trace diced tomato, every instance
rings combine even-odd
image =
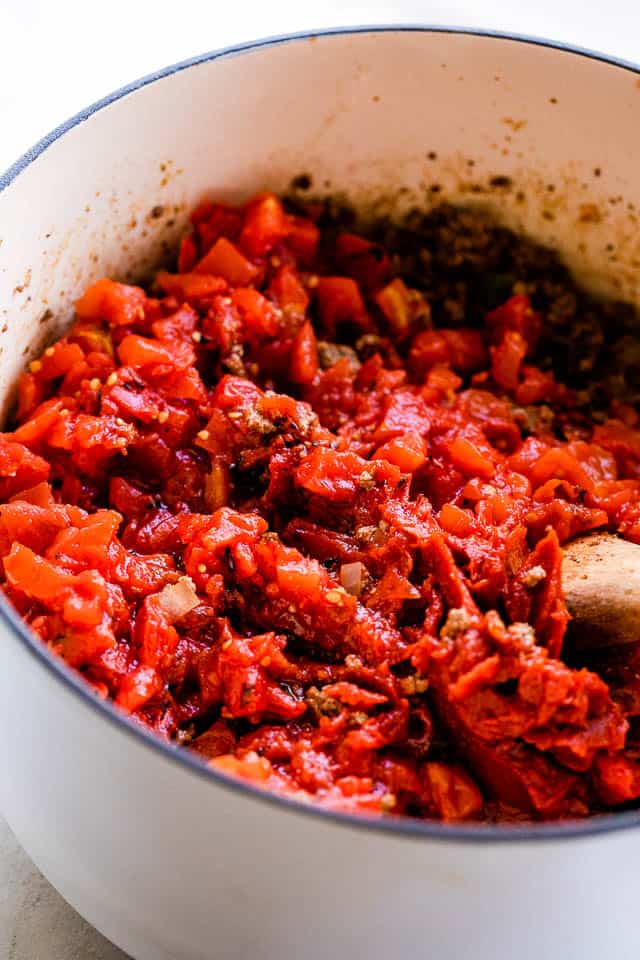
[[[427,460],[427,445],[423,437],[414,433],[407,433],[394,438],[378,448],[374,455],[374,459],[385,459],[394,464],[404,473],[412,473],[419,469]]]
[[[240,235],[240,246],[251,257],[264,256],[282,239],[289,233],[290,224],[285,214],[281,201],[273,194],[267,193],[260,195],[250,202],[246,209],[244,222]]]
[[[269,293],[271,298],[283,309],[298,315],[303,315],[309,303],[309,297],[304,287],[293,270],[287,266],[281,266],[270,282]]]
[[[178,273],[187,273],[191,272],[197,260],[198,254],[197,244],[192,234],[188,234],[182,239],[178,259]]]
[[[430,325],[430,306],[418,291],[408,289],[401,278],[396,278],[376,293],[375,300],[387,320],[392,334],[398,340],[402,340],[411,334],[416,327]]]
[[[5,500],[28,488],[47,480],[50,473],[50,464],[41,457],[33,453],[20,442],[13,442],[5,435],[0,437],[0,499]]]
[[[305,384],[312,383],[318,371],[317,343],[311,324],[307,321],[301,328],[293,341],[290,365],[290,376],[293,383]]]
[[[112,326],[124,325],[129,326],[134,325],[144,318],[144,311],[146,300],[146,294],[141,288],[115,282],[109,279],[101,279],[92,285],[76,303],[76,314],[80,320],[104,320]]]
[[[462,509],[454,504],[445,503],[440,512],[440,525],[449,533],[463,537],[472,535],[476,530],[476,525],[472,515],[467,511]]]
[[[237,241],[242,225],[243,218],[240,210],[225,204],[213,202],[203,202],[191,213],[191,221],[199,241],[199,245],[202,253],[206,253],[219,237],[223,236],[233,242]]]
[[[328,336],[335,336],[339,326],[345,323],[349,323],[363,330],[367,329],[370,325],[362,296],[356,282],[350,278],[344,277],[321,277],[317,285],[317,291],[318,307],[321,323]]]
[[[231,301],[239,310],[246,328],[250,334],[258,337],[275,335],[278,331],[280,325],[278,315],[270,302],[256,290],[249,288],[236,288],[231,295]]]
[[[514,390],[518,383],[520,367],[527,350],[527,344],[519,331],[507,330],[504,334],[498,346],[491,349],[492,369],[492,374],[497,384],[505,390]]]
[[[110,331],[101,324],[92,323],[88,321],[80,320],[75,323],[68,334],[67,339],[70,343],[77,343],[85,354],[99,353],[113,358],[114,352],[113,343]]]
[[[167,294],[186,301],[207,298],[226,291],[227,287],[226,281],[221,277],[205,274],[192,273],[176,274],[171,274],[161,270],[156,277],[156,282],[162,291]]]
[[[359,235],[350,233],[343,233],[338,236],[335,249],[338,265],[366,291],[374,290],[381,286],[388,278],[391,272],[391,264],[386,251],[378,244],[374,243]]]
[[[288,220],[288,230],[286,238],[287,247],[293,252],[302,267],[311,267],[316,256],[320,235],[320,231],[313,221],[306,218],[290,216]]]
[[[302,463],[296,472],[296,482],[310,493],[329,500],[339,502],[352,499],[361,485],[369,483],[369,469],[366,461],[354,454],[316,448]]]
[[[83,352],[78,344],[59,341],[55,346],[46,350],[40,361],[41,366],[38,373],[38,377],[45,381],[64,376],[76,363],[84,360]]]
[[[468,475],[474,474],[487,479],[493,477],[495,470],[495,466],[478,448],[474,443],[462,437],[456,437],[448,446],[448,452],[453,464],[464,473]]]
[[[132,334],[130,334],[121,341],[118,347],[118,355],[122,365],[134,367],[143,367],[151,365],[185,368],[193,364],[194,356],[192,346],[180,343],[175,343],[170,347],[159,341]]]
[[[533,310],[529,297],[525,295],[514,295],[504,304],[487,314],[486,325],[492,336],[493,342],[499,344],[504,338],[505,333],[510,332],[518,333],[524,340],[528,350],[533,350],[540,336],[542,325],[542,319],[539,313]]]
[[[423,378],[431,368],[440,365],[450,365],[453,370],[466,373],[479,369],[485,365],[487,355],[482,334],[475,330],[463,328],[458,330],[426,330],[417,334],[412,343],[408,357],[409,368],[417,378]]]
[[[16,419],[19,424],[31,415],[36,408],[44,401],[48,393],[48,386],[32,374],[28,373],[22,373],[18,382],[18,403],[16,413]]]
[[[529,477],[534,490],[549,480],[566,480],[589,492],[593,491],[594,485],[592,479],[580,464],[570,453],[560,448],[551,448],[542,455],[533,465],[529,472]]]
[[[479,817],[482,812],[482,797],[478,788],[466,772],[460,768],[437,762],[431,762],[425,765],[425,775],[435,809],[439,817],[448,821],[462,820]]]
[[[193,268],[193,272],[197,274],[211,274],[221,277],[233,286],[247,286],[257,277],[258,270],[240,251],[233,243],[224,237],[220,237],[206,254]]]

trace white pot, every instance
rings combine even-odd
[[[345,189],[363,203],[385,194],[387,208],[424,200],[434,182],[455,199],[490,202],[512,222],[559,246],[587,282],[638,301],[640,246],[635,204],[640,203],[640,76],[631,67],[533,41],[442,30],[368,29],[258,43],[175,66],[113,95],[54,132],[0,180],[0,396],[5,400],[28,356],[69,322],[73,298],[94,278],[107,273],[123,280],[148,268],[183,229],[188,208],[204,194],[241,198],[260,188],[284,189],[295,174],[309,172],[317,189]],[[195,758],[162,745],[94,698],[76,677],[34,640],[5,605],[0,612],[0,806],[22,844],[52,883],[89,921],[138,960],[320,960],[351,957],[450,960],[591,960],[636,960],[640,952],[637,859],[640,855],[640,816],[634,812],[574,824],[511,828],[359,820],[336,816],[263,795],[207,770]],[[479,194],[494,175],[514,180]]]

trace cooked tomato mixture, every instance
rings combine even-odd
[[[5,593],[36,634],[102,697],[160,736],[194,752],[217,769],[290,797],[344,811],[462,820],[578,817],[632,803],[640,797],[640,654],[633,644],[586,664],[565,640],[568,618],[561,578],[562,543],[590,531],[608,529],[640,544],[640,426],[634,407],[623,399],[621,373],[606,369],[603,328],[624,343],[628,310],[590,300],[575,288],[552,255],[470,213],[443,208],[415,226],[378,225],[366,236],[343,224],[326,205],[293,206],[264,193],[240,208],[205,202],[194,211],[173,272],[160,271],[148,290],[101,278],[77,301],[72,329],[33,361],[20,380],[14,430],[0,435],[0,539]]]

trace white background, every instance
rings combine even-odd
[[[0,172],[49,130],[85,106],[131,80],[176,61],[226,45],[260,37],[320,27],[372,23],[423,23],[477,27],[531,34],[597,50],[640,63],[640,0],[398,0],[396,4],[381,0],[339,3],[334,0],[205,0],[107,0],[0,0]],[[18,847],[0,817],[0,960],[116,960],[123,955],[87,927],[37,873]]]

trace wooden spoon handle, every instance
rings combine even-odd
[[[612,646],[640,642],[640,546],[610,534],[600,533],[586,536],[565,545],[562,570],[563,584],[567,606],[573,619],[570,623],[569,638],[574,647],[589,648]]]

